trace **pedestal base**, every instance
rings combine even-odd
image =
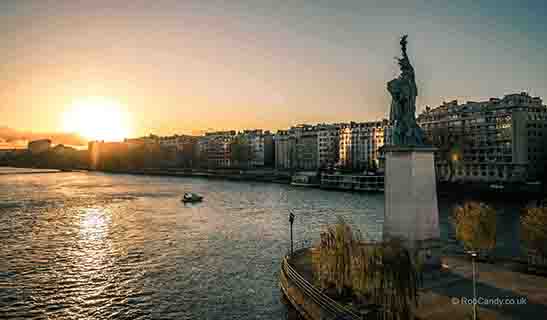
[[[383,237],[385,241],[394,238],[402,239],[408,249],[428,265],[435,264],[440,265],[440,254],[438,210],[434,161],[434,148],[420,147],[399,147],[389,146],[384,148],[385,156],[385,216],[383,230]]]

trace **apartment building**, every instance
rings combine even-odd
[[[295,153],[296,137],[288,130],[278,130],[274,136],[275,156],[275,168],[282,170],[286,170],[291,169],[295,166],[294,161],[295,157]]]
[[[192,149],[197,141],[197,137],[193,136],[185,135],[175,135],[171,136],[167,136],[157,137],[155,141],[163,147],[173,148],[180,152],[188,149]]]
[[[317,134],[317,149],[318,147],[317,158],[318,162],[317,165],[318,168],[325,168],[333,166],[338,162],[339,158],[339,144],[340,132],[341,124],[320,124],[315,127]]]
[[[352,122],[340,128],[339,139],[339,166],[345,168],[355,170],[363,170],[369,168],[378,168],[380,155],[379,150],[382,146],[387,145],[391,143],[391,126],[390,122],[386,120],[367,122],[358,123]]]
[[[286,131],[279,131],[276,135],[276,167],[280,169],[285,169],[306,170],[310,171],[318,169],[318,156],[319,152],[318,143],[318,131],[316,126],[304,124],[300,124],[292,127]]]
[[[318,131],[316,126],[301,124],[290,128],[289,130],[279,130],[275,136],[275,165],[277,169],[288,169],[308,171],[312,171],[318,169]]]
[[[543,177],[546,157],[547,117],[547,108],[539,97],[533,97],[525,92],[506,95],[502,98],[491,98],[486,101],[477,102],[469,101],[461,105],[456,101],[447,102],[436,108],[428,108],[418,116],[417,122],[423,129],[429,142],[440,149],[436,154],[436,166],[437,178],[442,181],[483,182],[516,182],[533,181]]]
[[[274,159],[274,154],[273,135],[268,131],[264,131],[261,129],[257,129],[253,130],[245,130],[237,135],[242,138],[241,141],[245,141],[247,144],[249,152],[249,166],[253,168],[268,166],[273,165]]]
[[[31,154],[38,154],[50,150],[52,141],[49,139],[39,139],[41,140],[36,140],[28,142],[28,149]]]
[[[229,137],[214,137],[209,140],[207,146],[206,153],[207,151],[207,163],[210,168],[227,168],[231,167],[232,160],[231,155],[231,145],[232,139]]]
[[[313,170],[330,167],[336,165],[340,165],[349,169],[359,169],[369,168],[372,162],[377,168],[379,154],[378,149],[390,141],[391,126],[387,120],[373,122],[337,124],[297,125],[292,127],[288,130],[279,130],[275,136],[275,164],[278,169]]]
[[[225,131],[207,132],[201,139],[202,142],[200,146],[201,150],[204,151],[204,157],[201,158],[206,162],[208,168],[228,168],[232,166],[231,145],[237,133],[234,129],[229,131]]]
[[[318,138],[317,131],[315,127],[305,125],[307,126],[298,126],[296,129],[295,158],[296,169],[303,170],[316,170],[318,167]]]

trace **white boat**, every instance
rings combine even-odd
[[[499,184],[491,184],[490,187],[492,189],[504,189],[504,186]]]
[[[289,183],[293,186],[310,187],[319,187],[318,179],[316,178],[316,174],[314,173],[307,173],[309,174],[302,173],[298,173],[300,174],[296,174],[291,177],[291,183]]]
[[[203,200],[203,196],[201,196],[195,193],[185,193],[181,201],[185,202],[186,203],[190,203],[199,202]]]

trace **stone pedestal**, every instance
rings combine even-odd
[[[426,264],[425,268],[440,264],[439,221],[434,160],[434,148],[428,147],[384,146],[385,160],[385,217],[383,229],[383,239],[388,240],[392,238],[402,239],[407,247],[416,255],[421,256],[420,260]]]

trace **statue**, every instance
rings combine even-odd
[[[410,62],[406,51],[407,39],[407,35],[403,35],[400,42],[402,53],[402,58],[397,58],[401,73],[398,78],[392,80],[387,83],[387,89],[392,97],[390,113],[390,119],[393,123],[392,142],[393,145],[413,146],[423,146],[423,130],[417,125],[415,116],[416,108],[416,98],[418,93],[415,78],[414,70]]]

